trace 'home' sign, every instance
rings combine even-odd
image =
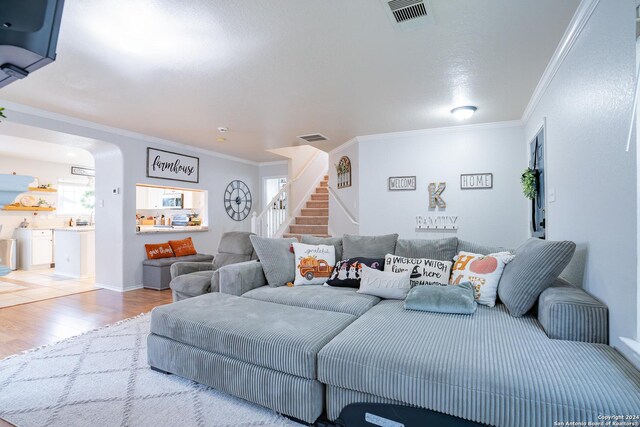
[[[200,158],[147,147],[147,177],[197,183],[199,182],[199,159]]]

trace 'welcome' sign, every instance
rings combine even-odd
[[[147,147],[147,177],[197,183],[199,182],[199,159],[200,158]]]

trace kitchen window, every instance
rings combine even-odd
[[[57,215],[88,215],[93,212],[95,204],[95,189],[93,183],[82,183],[63,181],[58,181],[58,192]]]

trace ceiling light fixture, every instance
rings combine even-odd
[[[226,140],[227,139],[223,137],[220,137],[216,138],[216,141],[219,142],[225,142]]]
[[[218,131],[222,133],[224,133],[228,132],[228,128],[224,127],[218,127]]]
[[[476,111],[477,111],[477,107],[473,106],[461,106],[455,108],[450,111],[454,116],[460,120],[464,120],[468,119],[473,116]]]

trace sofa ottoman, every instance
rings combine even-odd
[[[179,262],[210,262],[214,259],[214,255],[204,254],[197,254],[195,255],[191,255],[179,257],[174,257],[155,259],[148,259],[143,261],[143,287],[151,289],[160,290],[169,289],[169,285],[171,281],[171,274],[170,270],[172,265]]]
[[[534,316],[512,317],[502,303],[493,307],[479,306],[474,315],[456,315],[405,310],[402,301],[381,301],[360,317],[323,348],[318,355],[318,380],[327,385],[327,412],[329,419],[335,420],[344,406],[356,402],[397,403],[416,406],[491,425],[520,427],[533,426],[550,426],[557,422],[570,421],[599,422],[602,415],[640,414],[640,373],[623,357],[609,345],[550,339]]]
[[[148,362],[152,368],[185,377],[239,397],[270,408],[280,413],[308,422],[314,422],[324,411],[324,385],[317,380],[317,352],[357,318],[348,314],[289,306],[218,293],[210,293],[156,308],[152,311],[150,333],[148,340]]]

